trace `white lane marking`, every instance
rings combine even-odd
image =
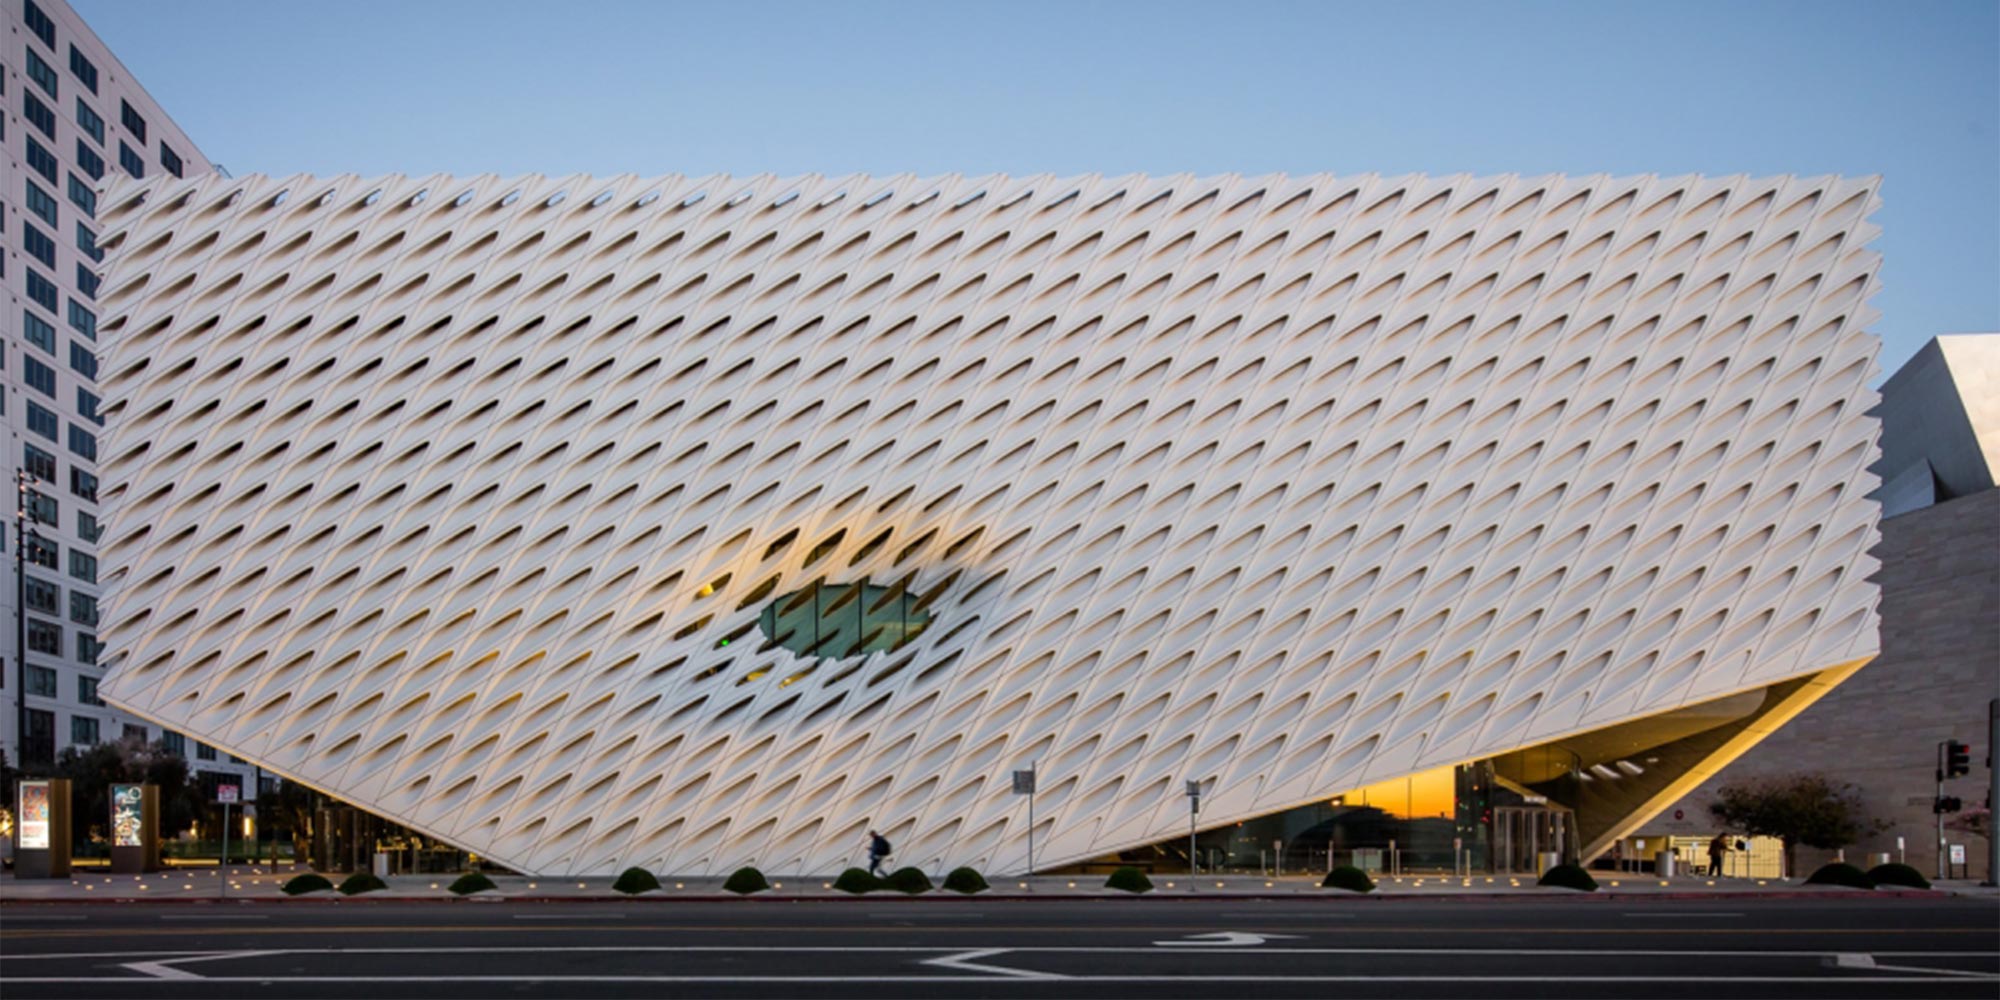
[[[923,960],[919,964],[960,971],[986,973],[1015,979],[1044,980],[1068,979],[1064,975],[981,963],[974,960],[1005,954],[1011,949],[1002,948],[972,950],[932,959]]]
[[[1152,942],[1157,947],[1188,948],[1210,948],[1219,947],[1230,948],[1258,946],[1275,939],[1295,939],[1300,935],[1272,933],[1257,933],[1232,931],[1190,935],[1183,939]]]
[[[50,921],[82,921],[88,918],[80,915],[38,915],[26,917],[9,915],[6,920],[0,922],[9,924],[21,922],[27,922],[32,923]]]
[[[513,919],[526,921],[547,920],[626,920],[626,914],[583,914],[563,915],[559,914],[545,915],[534,915],[519,914],[513,915]]]
[[[251,952],[160,949],[94,952],[0,954],[0,962],[11,963],[36,960],[156,958],[160,956],[221,957],[240,955],[287,955],[436,954],[503,955],[530,953],[732,953],[789,952],[953,953],[968,950],[964,945],[894,946],[838,945],[620,945],[579,946],[290,948]],[[1840,953],[1828,950],[1722,950],[1485,948],[1276,947],[1260,949],[1260,954],[1315,955],[1385,955],[1450,957],[1464,955],[1499,956],[1544,956],[1826,958]],[[1163,949],[1129,946],[1060,946],[1008,945],[995,947],[1017,953],[1111,954],[1166,953]],[[1875,951],[1866,954],[1902,958],[2000,958],[1995,950]]]
[[[902,912],[870,912],[866,915],[872,919],[895,919],[915,921],[921,920],[924,924],[940,920],[961,919],[986,919],[989,914],[967,912],[951,913],[923,914],[919,915],[904,911]]]
[[[1860,968],[1871,969],[1877,967],[1872,955],[1859,953],[1838,953],[1833,956],[1833,963],[1836,968]]]
[[[159,917],[163,921],[254,921],[269,920],[269,915],[241,914],[233,915],[163,915]]]
[[[1395,975],[1188,975],[1079,975],[1062,977],[1066,983],[1471,983],[1550,983],[1829,984],[1878,984],[1941,981],[1903,976],[1662,976],[1603,975],[1587,976]],[[700,983],[850,984],[967,983],[1006,981],[994,976],[661,976],[631,975],[558,976],[537,974],[516,976],[443,975],[439,976],[293,976],[201,977],[201,981],[220,984],[314,983],[319,984],[372,983],[644,983],[667,984]],[[0,984],[148,983],[158,979],[131,977],[0,977]],[[2000,982],[2000,975],[1966,973],[1975,979]]]
[[[153,979],[187,981],[208,978],[175,966],[180,963],[202,962],[229,959],[237,959],[277,954],[273,951],[234,951],[230,952],[206,953],[138,962],[125,963],[123,967]]]
[[[1243,918],[1269,920],[1274,916],[1270,911],[1242,912],[1223,911],[1217,915],[1224,918]],[[1352,912],[1323,912],[1313,914],[1312,919],[1316,921],[1330,919],[1355,919],[1358,915]]]
[[[1743,918],[1746,914],[1739,912],[1627,912],[1620,915],[1629,918],[1665,919]]]

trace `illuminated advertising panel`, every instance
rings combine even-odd
[[[142,828],[142,786],[137,784],[114,784],[111,790],[113,847],[143,847]]]
[[[50,844],[51,805],[50,784],[46,781],[26,781],[19,785],[20,821],[20,846],[24,849],[48,849]]]

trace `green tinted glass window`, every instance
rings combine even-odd
[[[759,624],[765,638],[798,654],[825,659],[844,659],[873,652],[894,650],[910,642],[930,624],[930,614],[919,606],[920,598],[901,585],[886,587],[863,582],[839,584],[821,582],[781,596],[763,609]]]

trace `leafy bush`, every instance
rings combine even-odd
[[[849,867],[833,882],[833,889],[852,894],[863,894],[883,888],[883,881],[866,870],[856,867]]]
[[[1898,863],[1884,863],[1868,871],[1865,877],[1877,886],[1885,885],[1923,889],[1931,889],[1931,882],[1915,869],[1907,865]]]
[[[1372,892],[1375,888],[1375,884],[1369,876],[1359,868],[1346,864],[1330,871],[1322,883],[1322,887],[1335,888],[1362,893]]]
[[[637,866],[626,868],[611,885],[615,891],[628,895],[635,895],[660,888],[660,883],[654,875],[645,869]]]
[[[1806,879],[1806,884],[1825,885],[1834,885],[1860,889],[1873,889],[1875,884],[1867,873],[1852,865],[1842,862],[1834,862],[1823,866]]]
[[[905,867],[896,870],[880,881],[883,886],[906,894],[915,895],[930,891],[934,885],[923,871],[914,867]]]
[[[746,866],[734,871],[723,884],[724,890],[741,895],[747,895],[767,890],[771,887],[764,875],[756,867]]]
[[[294,896],[333,889],[333,884],[324,876],[310,872],[293,877],[281,887],[281,891],[290,896]]]
[[[344,895],[353,896],[375,891],[380,891],[389,888],[383,880],[369,872],[357,872],[343,881],[338,890]]]
[[[968,867],[960,867],[951,871],[944,880],[943,889],[967,895],[979,893],[989,888],[988,882],[976,871]]]
[[[1545,872],[1537,883],[1540,886],[1551,886],[1589,892],[1598,890],[1598,884],[1587,871],[1577,865],[1569,864],[1560,864],[1552,867]]]
[[[463,874],[459,877],[448,887],[448,891],[456,895],[465,896],[484,891],[491,891],[497,888],[494,882],[481,872],[474,871]]]
[[[1113,871],[1105,883],[1105,887],[1137,894],[1151,891],[1153,886],[1149,878],[1136,867],[1124,866]]]

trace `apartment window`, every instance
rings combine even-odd
[[[55,259],[55,243],[49,236],[23,218],[22,223],[23,245],[29,254],[39,260],[46,266],[53,268]]]
[[[54,23],[33,0],[24,0],[23,9],[23,19],[28,28],[53,52],[56,47]]]
[[[71,466],[71,493],[83,499],[95,503],[98,498],[98,479],[94,474],[85,470]],[[76,575],[77,568],[76,551],[72,549],[70,565],[72,575]],[[95,568],[93,563],[90,576],[86,578],[94,581]]]
[[[88,706],[103,706],[104,702],[99,697],[97,692],[98,682],[96,678],[81,675],[77,676],[77,699],[79,703]]]
[[[184,176],[184,167],[183,162],[176,152],[162,142],[160,149],[160,162],[164,169],[178,178]]]
[[[25,470],[42,482],[52,483],[56,480],[57,472],[56,456],[39,448],[32,444],[23,442]]]
[[[69,572],[72,577],[90,583],[95,583],[97,579],[97,562],[94,556],[73,548],[69,552]]]
[[[82,745],[95,745],[99,740],[99,721],[94,718],[72,715],[71,720],[71,743]]]
[[[39,391],[53,399],[56,394],[56,374],[52,368],[32,357],[25,357],[23,361],[23,378],[28,386]]]
[[[70,341],[70,366],[81,375],[94,381],[97,376],[99,363],[94,353],[75,341]]]
[[[52,227],[58,225],[57,213],[58,209],[57,203],[53,196],[32,181],[24,178],[24,184],[26,191],[26,203],[29,210]]]
[[[55,340],[55,329],[52,325],[30,311],[23,309],[24,338],[29,342],[53,355]],[[30,296],[37,294],[33,283],[40,277],[30,270]],[[43,279],[39,279],[52,290],[54,286]]]
[[[76,164],[94,179],[102,179],[105,172],[105,161],[98,152],[88,147],[80,137],[76,142]]]
[[[71,71],[84,86],[93,93],[97,93],[98,81],[98,71],[94,64],[72,43],[69,47],[69,62]]]
[[[147,138],[147,125],[142,116],[126,101],[121,98],[121,121],[128,131],[143,144]]]
[[[93,340],[96,340],[96,317],[93,312],[74,299],[70,299],[68,303],[68,321],[70,326]]]
[[[26,139],[28,165],[53,185],[58,182],[58,162],[52,153],[31,137]]]
[[[97,441],[94,434],[74,424],[68,426],[68,447],[71,452],[90,461],[95,461],[97,457]]]
[[[200,760],[213,761],[217,759],[217,752],[215,748],[203,742],[197,741],[195,757]]]
[[[73,173],[68,175],[67,194],[72,203],[94,218],[96,199],[95,190],[87,183]],[[50,218],[50,224],[55,225],[54,220]],[[53,208],[53,198],[50,204]]]
[[[38,536],[27,536],[23,553],[27,561],[47,569],[53,570],[57,569],[59,544]]]
[[[82,540],[90,544],[96,544],[102,535],[102,528],[94,514],[87,512],[79,511],[77,533]]]
[[[23,115],[52,141],[56,139],[56,116],[52,109],[28,91],[22,91]]]
[[[58,98],[58,77],[54,68],[41,58],[33,48],[26,48],[26,74],[53,99]]]
[[[54,741],[55,717],[53,712],[30,708],[27,712],[27,740],[22,755],[24,760],[43,762],[52,762],[54,758]]]
[[[29,428],[36,433],[52,441],[60,440],[60,424],[55,414],[30,400],[27,404]]]
[[[28,576],[22,584],[28,609],[50,614],[60,614],[61,602],[61,587],[33,576]]]
[[[79,96],[75,102],[75,119],[79,127],[101,145],[104,141],[104,122],[101,116]]]
[[[50,668],[32,665],[28,667],[27,692],[33,695],[52,698],[57,697],[58,683],[56,671]]]
[[[143,178],[145,171],[143,160],[132,148],[122,141],[119,141],[119,161],[121,168],[134,178]]]
[[[160,739],[161,746],[166,752],[184,758],[186,754],[186,741],[184,735],[177,732],[163,730]]]
[[[97,246],[95,234],[82,223],[78,222],[75,229],[75,236],[76,244],[79,250],[94,261],[102,263],[104,256],[104,251]]]
[[[76,390],[77,398],[77,408],[80,415],[102,427],[105,420],[99,411],[100,399],[82,386],[77,386]]]
[[[29,650],[55,656],[62,656],[63,629],[56,624],[31,618],[26,624]]]
[[[79,261],[76,265],[76,278],[77,290],[94,301],[101,283],[101,277]]]
[[[148,730],[146,726],[137,724],[125,723],[122,727],[121,742],[134,743],[142,745],[146,743],[148,738]]]
[[[99,617],[97,597],[73,589],[70,593],[70,620],[75,623],[93,627],[98,624]]]
[[[103,644],[99,642],[94,634],[80,631],[76,633],[77,643],[77,658],[83,663],[89,665],[97,665]]]

